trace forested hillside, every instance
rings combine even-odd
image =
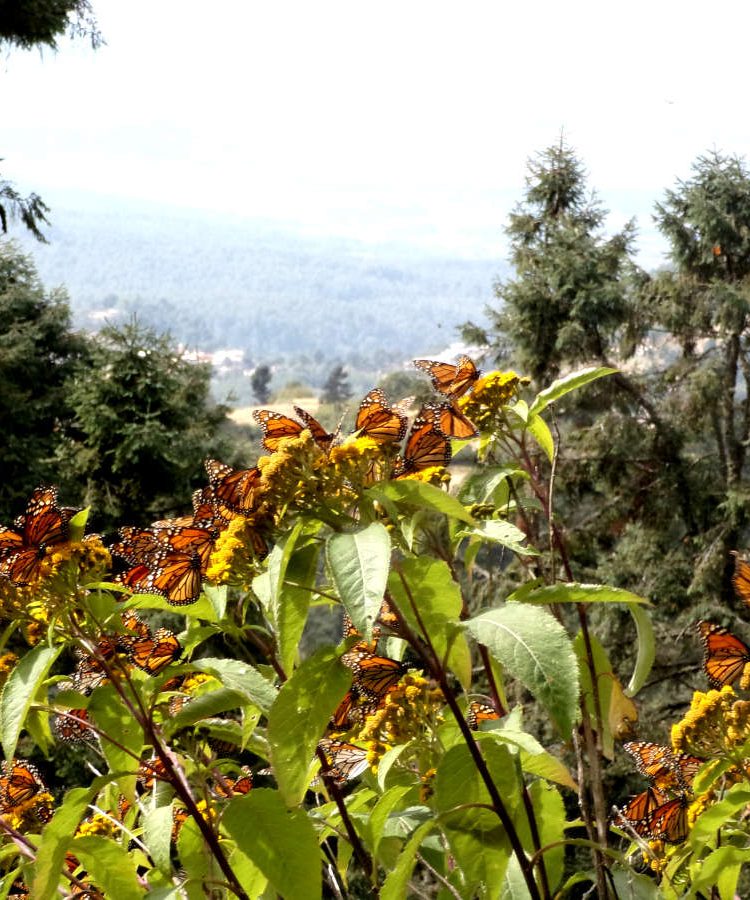
[[[190,346],[210,351],[229,346],[244,349],[247,364],[289,355],[340,360],[348,364],[384,367],[416,353],[433,352],[454,340],[456,326],[467,318],[479,316],[492,295],[492,285],[503,265],[497,260],[473,260],[427,257],[400,246],[373,247],[338,238],[315,239],[279,230],[257,221],[215,217],[184,211],[165,212],[124,206],[99,208],[53,208],[48,246],[24,239],[25,247],[33,253],[43,283],[67,286],[76,322],[93,329],[106,317],[115,321],[136,312],[143,322]]]

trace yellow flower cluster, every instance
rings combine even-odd
[[[711,690],[705,693],[695,691],[689,709],[681,721],[672,726],[671,738],[675,751],[692,754],[700,757],[725,756],[745,744],[750,736],[750,702],[738,700],[731,686],[725,685],[719,690]]]
[[[233,583],[247,588],[257,573],[254,562],[260,551],[259,535],[255,527],[248,518],[238,517],[231,520],[226,528],[220,534],[210,558],[206,573],[207,580],[217,584]]]
[[[2,810],[3,819],[13,828],[22,832],[39,829],[42,822],[47,821],[54,804],[54,798],[48,791],[42,790],[27,800]]]
[[[10,675],[18,661],[18,656],[14,653],[9,651],[0,655],[0,684],[4,683]]]
[[[508,404],[516,395],[520,385],[528,382],[528,378],[523,378],[513,371],[502,372],[498,371],[492,371],[479,378],[470,394],[458,400],[458,404],[462,412],[476,424],[480,430],[486,430],[491,427],[495,418],[500,414],[502,407]]]
[[[396,686],[390,690],[377,710],[366,718],[359,736],[362,740],[381,741],[391,745],[402,744],[424,735],[426,725],[435,725],[442,720],[441,712],[445,703],[442,692],[422,676],[414,674],[406,674]]]
[[[119,830],[114,822],[108,817],[97,813],[85,819],[80,823],[76,832],[76,837],[101,835],[107,837],[116,835]]]

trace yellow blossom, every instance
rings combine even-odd
[[[78,827],[76,834],[77,837],[95,835],[110,836],[114,836],[118,830],[115,824],[107,817],[97,813],[83,820]]]
[[[494,371],[486,374],[477,381],[471,393],[459,399],[458,404],[462,412],[468,417],[482,430],[490,429],[493,420],[501,410],[503,406],[508,404],[516,395],[519,385],[528,382],[529,378],[523,378],[513,371],[502,372]]]
[[[206,573],[207,580],[217,584],[232,583],[247,585],[257,573],[256,563],[258,558],[264,554],[265,542],[255,526],[253,520],[243,517],[233,518],[219,536],[210,558]]]
[[[695,692],[689,709],[681,721],[672,726],[672,744],[675,751],[692,754],[700,757],[725,756],[746,742],[750,736],[750,708],[744,700],[737,702],[735,693],[731,686],[725,685],[719,690],[711,690],[707,692]]]

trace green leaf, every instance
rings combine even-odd
[[[276,688],[269,682],[252,666],[238,660],[214,658],[207,658],[196,660],[192,665],[193,669],[215,675],[225,687],[236,692],[248,702],[256,706],[264,712],[268,712],[276,698],[277,692]]]
[[[565,630],[549,612],[531,605],[510,603],[500,608],[488,611],[467,621],[465,627],[479,643],[486,645],[492,656],[514,677],[523,683],[544,707],[563,736],[569,735],[578,716],[578,668],[571,642]]]
[[[387,501],[403,502],[415,506],[431,509],[472,525],[476,522],[461,502],[441,489],[433,485],[418,481],[402,479],[379,483],[368,489],[367,493],[374,500],[383,499]]]
[[[333,534],[326,544],[328,566],[340,598],[350,616],[355,627],[367,640],[371,640],[372,626],[378,616],[387,582],[390,563],[391,545],[389,533],[381,523],[374,522],[358,532]]]
[[[305,626],[314,586],[318,560],[319,544],[308,544],[295,548],[286,558],[286,564],[283,568],[283,579],[277,584],[271,607],[272,621],[276,630],[280,662],[284,670],[288,672],[292,670],[298,654],[299,643]]]
[[[484,734],[488,735],[491,739],[511,745],[518,748],[520,752],[521,766],[524,772],[535,775],[550,781],[577,791],[577,785],[566,765],[560,760],[545,749],[533,736],[528,733],[506,725],[502,718],[496,728],[489,728],[476,736],[478,740],[484,740]]]
[[[537,779],[529,785],[528,791],[538,826],[541,848],[563,841],[565,836],[566,818],[564,802],[557,788]],[[563,878],[565,849],[561,843],[543,854],[550,889],[552,893]],[[517,814],[517,826],[523,845],[529,852],[533,852],[534,846],[528,831],[528,819],[524,813]]]
[[[686,900],[695,897],[704,897],[712,896],[711,887],[718,886],[721,900],[734,900],[736,886],[740,870],[743,865],[750,863],[750,849],[730,846],[723,846],[714,850],[707,856],[700,859],[699,865],[695,867],[695,872],[687,893],[683,895]]]
[[[619,588],[596,584],[564,583],[557,583],[537,588],[527,593],[522,597],[525,603],[545,604],[560,603],[608,603],[617,602],[629,604],[648,604],[649,601],[629,591]],[[508,600],[517,600],[519,591],[509,596]]]
[[[386,791],[378,800],[372,810],[367,825],[369,833],[369,844],[373,856],[377,858],[377,853],[386,823],[393,810],[406,794],[412,790],[413,786],[409,784],[396,785]]]
[[[0,700],[0,726],[3,750],[7,760],[11,760],[14,756],[17,744],[26,716],[52,665],[62,650],[62,646],[54,647],[39,644],[27,653],[17,664],[4,686]]]
[[[708,842],[715,839],[717,831],[736,815],[738,811],[743,809],[750,804],[750,791],[745,784],[740,783],[732,786],[720,801],[712,804],[698,816],[690,833],[689,841],[693,848],[699,850]]]
[[[102,730],[101,744],[103,753],[112,772],[133,772],[133,776],[129,776],[131,783],[129,789],[121,779],[120,790],[127,794],[134,789],[136,775],[134,759],[140,758],[144,742],[143,732],[134,717],[112,685],[108,684],[97,688],[92,694],[87,708],[95,723]],[[107,739],[107,735],[111,736],[116,743]]]
[[[538,555],[538,550],[523,543],[527,540],[525,533],[512,523],[501,519],[490,519],[480,523],[475,529],[463,529],[456,533],[458,537],[470,537],[500,544],[521,555]]]
[[[655,640],[652,622],[647,612],[636,603],[628,603],[627,605],[636,625],[637,635],[637,654],[636,663],[625,693],[629,697],[635,696],[644,684],[652,668],[655,658]]]
[[[67,792],[62,802],[55,811],[52,819],[43,830],[37,854],[31,891],[31,896],[38,900],[48,900],[56,896],[66,852],[74,834],[90,803],[102,787],[112,779],[106,776],[96,778],[88,788],[74,788]]]
[[[281,795],[290,807],[302,802],[307,786],[309,769],[318,741],[324,732],[331,715],[351,683],[351,672],[341,663],[333,648],[322,648],[300,666],[281,688],[268,716],[268,735],[271,751],[271,759]]]
[[[79,858],[95,885],[102,889],[104,896],[116,898],[120,900],[141,900],[144,891],[140,886],[130,858],[126,848],[112,840],[99,836],[85,836],[76,838],[72,844],[72,852]]]
[[[446,562],[427,556],[407,558],[401,561],[397,570],[391,572],[388,582],[388,589],[398,608],[412,629],[422,634],[420,619],[440,658],[447,658],[448,665],[467,689],[471,681],[471,660],[468,648],[460,630],[460,618],[462,607],[460,587],[454,579]],[[419,620],[412,605],[410,597],[418,608]]]
[[[531,404],[530,415],[539,414],[549,405],[568,393],[602,377],[617,373],[617,369],[606,367],[588,367],[556,380],[548,387],[540,392]]]
[[[511,853],[509,841],[496,813],[484,807],[492,801],[466,744],[460,742],[445,753],[438,766],[434,781],[434,801],[436,809],[440,811],[443,828],[452,853],[463,876],[462,896],[473,897],[480,885],[500,885]],[[483,745],[483,754],[493,780],[510,817],[518,800],[519,787],[512,758],[507,748],[485,741]],[[497,896],[496,890],[487,896]]]
[[[173,810],[171,805],[147,808],[141,820],[143,828],[142,840],[148,849],[150,855],[158,869],[167,876],[171,876],[171,864],[170,860],[173,819]]]
[[[410,837],[399,855],[397,864],[388,874],[380,891],[380,900],[405,900],[409,895],[408,891],[409,881],[415,865],[417,851],[427,835],[438,825],[435,821],[428,821],[419,826]]]
[[[278,893],[287,900],[317,900],[321,897],[320,860],[317,838],[312,825],[304,811],[287,809],[277,791],[265,788],[256,788],[246,796],[232,799],[227,806],[222,818],[222,824],[242,852],[258,867]]]
[[[534,438],[551,463],[554,457],[554,440],[548,425],[539,414],[534,414],[529,417],[527,424],[527,430]]]
[[[483,468],[470,474],[458,489],[458,496],[462,503],[469,505],[476,503],[491,503],[497,506],[503,506],[507,500],[508,492],[508,481],[514,479],[528,479],[528,474],[514,466],[500,466]]]

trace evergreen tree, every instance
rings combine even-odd
[[[617,349],[616,341],[631,312],[630,291],[634,269],[630,257],[635,232],[631,222],[620,232],[609,239],[602,234],[606,213],[587,188],[584,169],[571,149],[561,143],[542,152],[529,163],[525,200],[512,213],[506,232],[511,242],[511,260],[516,277],[496,285],[496,295],[503,307],[490,313],[497,350],[511,353],[523,370],[542,383],[548,383],[565,366],[594,360],[603,361]]]
[[[46,292],[39,281],[32,259],[21,252],[13,242],[0,241],[0,435],[0,521],[7,524],[10,516],[19,513],[33,488],[55,478],[54,454],[61,430],[69,420],[68,385],[74,366],[85,354],[85,340],[71,330],[71,317],[66,293],[62,290]]]
[[[87,35],[95,48],[102,42],[89,0],[0,0],[0,47],[3,43],[25,49],[41,45],[56,48],[58,38],[66,32],[76,35]]]
[[[42,225],[49,223],[46,217],[49,208],[35,192],[24,198],[9,181],[0,178],[0,233],[6,234],[8,230],[9,220],[17,218],[32,234],[38,240],[46,243],[46,239],[40,229]]]
[[[224,454],[218,429],[225,419],[225,408],[213,406],[209,399],[210,367],[189,362],[175,348],[167,336],[161,336],[134,321],[124,326],[104,328],[94,339],[89,361],[78,369],[69,396],[76,419],[67,431],[58,453],[60,471],[85,486],[85,502],[94,508],[99,528],[125,524],[144,524],[156,518],[189,510],[192,490],[205,480],[202,464],[204,457]]]
[[[352,396],[352,391],[348,379],[348,374],[343,365],[336,365],[329,374],[323,386],[321,397],[321,403],[326,404],[342,404]]]
[[[256,401],[260,404],[268,404],[270,397],[270,383],[272,375],[270,366],[266,364],[262,364],[256,367],[251,377],[251,387]]]

